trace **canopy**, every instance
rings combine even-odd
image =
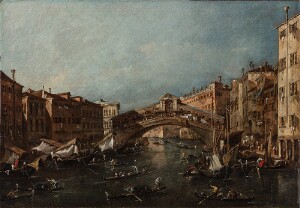
[[[77,145],[78,141],[77,143],[77,138],[76,138],[72,140],[71,140],[65,144],[60,146],[56,151],[62,150],[74,145]]]
[[[70,146],[69,146],[63,149],[59,149],[61,150],[55,152],[54,155],[54,156],[58,156],[62,158],[66,158],[72,156],[70,155],[76,154],[78,155],[79,154],[77,145],[72,145]]]
[[[42,139],[40,140],[48,144],[57,148],[61,147],[62,145],[62,144],[53,140],[46,139]]]
[[[38,146],[31,149],[34,150],[36,150],[41,152],[45,154],[49,154],[57,148],[57,147],[47,144],[45,141],[41,141],[43,142]]]
[[[15,153],[20,157],[26,152],[26,151],[16,146],[12,146],[8,148],[10,150]]]

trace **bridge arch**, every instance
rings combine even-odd
[[[195,108],[181,103],[180,99],[170,94],[167,94],[160,98],[159,102],[143,108],[126,112],[113,118],[113,129],[117,146],[121,148],[131,139],[155,127],[165,125],[175,125],[192,129],[203,136],[205,143],[210,144],[212,143],[212,123],[216,128],[216,136],[221,135],[223,138],[224,124],[224,118],[216,114],[212,114],[211,112]]]

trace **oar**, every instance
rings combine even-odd
[[[200,205],[209,198],[214,195],[216,194],[214,193],[210,195],[206,197],[206,198],[199,202],[199,206]]]
[[[137,199],[141,202],[142,202],[142,199],[141,199],[132,192],[127,189],[124,189],[127,191],[131,194]]]

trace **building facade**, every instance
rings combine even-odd
[[[191,93],[186,94],[182,97],[181,98],[182,103],[201,109],[211,111],[213,107],[214,109],[214,113],[225,116],[226,112],[226,107],[229,103],[230,95],[230,90],[228,85],[224,85],[221,80],[221,76],[219,76],[219,80],[213,82],[207,86],[203,88],[197,89],[197,91],[194,87]]]
[[[279,156],[290,160],[294,160],[298,159],[299,149],[298,147],[300,136],[300,125],[299,121],[300,115],[300,106],[299,93],[297,87],[299,84],[300,77],[299,54],[299,49],[300,33],[298,28],[300,23],[300,14],[297,15],[289,19],[288,19],[277,28],[278,34],[278,138]]]
[[[118,115],[119,115],[120,105],[120,103],[118,102],[111,102],[102,100],[94,102],[103,108],[103,123],[104,135],[112,131],[113,126],[112,125],[112,118]]]
[[[36,96],[32,94],[30,88],[28,91],[23,93],[22,96],[23,113],[24,117],[23,124],[23,134],[27,144],[29,145],[36,144],[40,143],[40,139],[43,138],[47,137],[48,132],[46,131],[46,127],[49,117],[49,116],[46,110],[46,99]]]
[[[266,63],[265,65],[254,69],[254,65],[250,62],[250,68],[248,72],[244,73],[244,69],[242,77],[231,82],[230,101],[230,139],[233,140],[242,137],[257,143],[255,144],[265,145],[267,140],[266,136],[270,136],[274,139],[277,135],[277,70]]]
[[[37,96],[46,100],[46,113],[49,117],[46,127],[47,134],[50,139],[61,142],[66,142],[71,140],[75,138],[79,138],[89,142],[103,138],[103,132],[102,123],[103,119],[102,108],[87,100],[79,96],[75,97],[71,97],[71,93],[70,92],[54,94],[44,90],[40,90],[31,93],[36,96]]]
[[[4,151],[4,145],[9,144],[14,144],[20,146],[24,146],[25,142],[23,138],[22,123],[23,119],[22,110],[22,92],[23,86],[16,82],[15,77],[15,69],[11,70],[12,74],[12,79],[8,76],[2,71],[0,71],[1,77],[0,79],[1,83],[1,136],[0,149]]]

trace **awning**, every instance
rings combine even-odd
[[[26,151],[16,146],[10,146],[8,149],[15,153],[21,157]]]
[[[45,139],[41,139],[41,141],[43,141],[48,144],[57,148],[61,147],[63,144],[60,143],[53,140]]]
[[[73,145],[76,145],[78,143],[78,139],[76,138],[72,140],[71,140],[65,144],[59,147],[56,151],[58,151],[64,149]]]

